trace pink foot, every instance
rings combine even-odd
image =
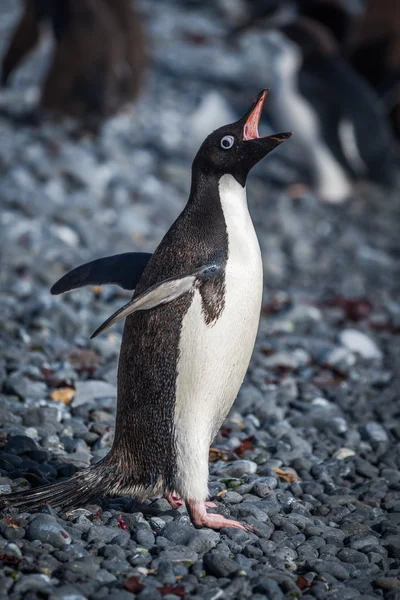
[[[193,524],[196,528],[207,527],[214,529],[220,529],[226,527],[232,527],[247,531],[254,532],[253,526],[243,524],[238,521],[228,519],[220,514],[206,513],[206,502],[186,501],[186,507],[187,509]]]
[[[173,492],[173,493],[166,494],[166,496],[165,497],[170,504],[173,509],[177,509],[183,505],[184,503],[182,499],[177,493]],[[207,501],[204,505],[208,508],[215,508],[219,505],[211,501]]]

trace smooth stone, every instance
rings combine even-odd
[[[85,404],[92,404],[103,398],[116,398],[117,394],[116,387],[104,381],[98,380],[89,380],[87,381],[79,381],[75,383],[76,394],[71,403],[71,407],[75,408]]]
[[[184,546],[179,545],[163,550],[160,554],[161,559],[170,561],[175,565],[181,565],[189,567],[198,560],[198,555],[195,551]]]
[[[333,458],[337,460],[343,460],[348,457],[353,456],[356,454],[354,450],[347,448],[344,447],[339,449],[333,454]]]
[[[374,341],[370,339],[367,335],[355,329],[347,329],[340,332],[339,339],[341,344],[353,352],[357,353],[366,359],[382,359],[382,353]]]
[[[395,557],[393,558],[399,559],[400,557],[400,535],[390,535],[385,538],[385,539],[381,541],[382,545],[386,546],[388,550],[390,556]]]
[[[240,565],[236,561],[229,557],[219,553],[214,552],[211,554],[206,554],[203,558],[203,563],[206,570],[212,575],[216,577],[226,577],[240,569]]]
[[[21,575],[19,579],[16,582],[13,587],[13,594],[25,594],[28,592],[40,592],[44,593],[49,591],[51,583],[50,577],[46,575],[42,574],[33,574],[29,575]]]
[[[240,478],[247,474],[252,474],[256,473],[258,466],[255,462],[248,460],[239,460],[237,461],[223,466],[217,471],[217,475],[221,477],[225,477]]]
[[[372,423],[368,423],[361,428],[360,431],[362,439],[371,441],[380,442],[386,442],[390,439],[384,427],[380,424],[375,422],[370,422]]]
[[[80,592],[74,586],[70,585],[64,585],[53,589],[50,595],[48,600],[87,600],[87,596],[84,595]]]
[[[15,435],[9,439],[3,448],[3,451],[6,453],[20,455],[34,451],[38,450],[36,443],[31,438],[24,435]]]
[[[39,514],[33,518],[28,527],[27,532],[27,537],[30,541],[39,540],[44,543],[48,543],[57,548],[61,548],[63,546],[71,544],[71,537],[67,532],[57,521],[53,516],[45,514]]]

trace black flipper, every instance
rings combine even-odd
[[[195,285],[199,283],[216,277],[221,273],[221,266],[214,264],[200,267],[192,271],[177,277],[173,277],[162,281],[152,286],[138,295],[133,297],[132,300],[119,309],[110,317],[92,334],[91,339],[97,336],[121,319],[138,310],[148,310],[160,305],[168,303],[182,295],[194,289]]]
[[[141,252],[130,252],[97,259],[76,268],[67,273],[52,286],[51,293],[56,295],[88,285],[116,284],[126,290],[134,290],[152,254]]]

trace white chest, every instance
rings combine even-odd
[[[200,293],[196,291],[190,307],[184,319],[181,333],[176,394],[175,416],[176,438],[178,450],[178,459],[182,466],[183,471],[187,471],[195,456],[204,458],[210,443],[234,401],[244,378],[251,357],[258,328],[262,296],[262,265],[259,245],[248,210],[245,190],[229,174],[221,177],[219,190],[228,234],[228,257],[225,274],[225,307],[217,321],[210,325],[205,324]],[[192,471],[197,469],[192,465]]]

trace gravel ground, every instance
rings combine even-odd
[[[138,505],[133,499],[106,499],[67,513],[47,508],[36,514],[7,512],[0,521],[0,599],[98,600],[173,600],[179,597],[208,600],[245,598],[277,600],[288,598],[346,599],[400,598],[400,410],[398,401],[400,356],[399,202],[366,185],[360,185],[348,204],[332,207],[310,195],[294,200],[285,191],[298,175],[286,144],[255,170],[248,184],[249,203],[263,251],[265,275],[264,307],[255,351],[243,388],[211,451],[210,495],[218,502],[218,511],[255,525],[261,537],[229,528],[220,531],[194,530],[184,509],[172,510],[165,498]],[[89,334],[130,297],[118,288],[86,289],[61,297],[51,297],[49,288],[66,270],[93,258],[130,250],[152,251],[185,203],[188,194],[190,161],[200,141],[213,127],[239,115],[260,88],[273,84],[267,78],[250,83],[247,52],[229,57],[211,35],[223,30],[223,23],[207,12],[152,1],[145,4],[153,60],[145,93],[132,115],[122,115],[105,124],[98,138],[77,135],[74,123],[44,124],[37,128],[20,128],[5,118],[0,119],[0,243],[2,268],[0,274],[0,493],[67,477],[107,454],[112,442],[116,397],[116,371],[122,324],[90,343]],[[44,51],[29,61],[16,78],[12,92],[1,92],[2,106],[28,102],[47,56]],[[1,0],[3,43],[17,14],[13,0]],[[265,54],[251,58],[265,74]],[[190,74],[183,76],[186,64],[194,65]]]

